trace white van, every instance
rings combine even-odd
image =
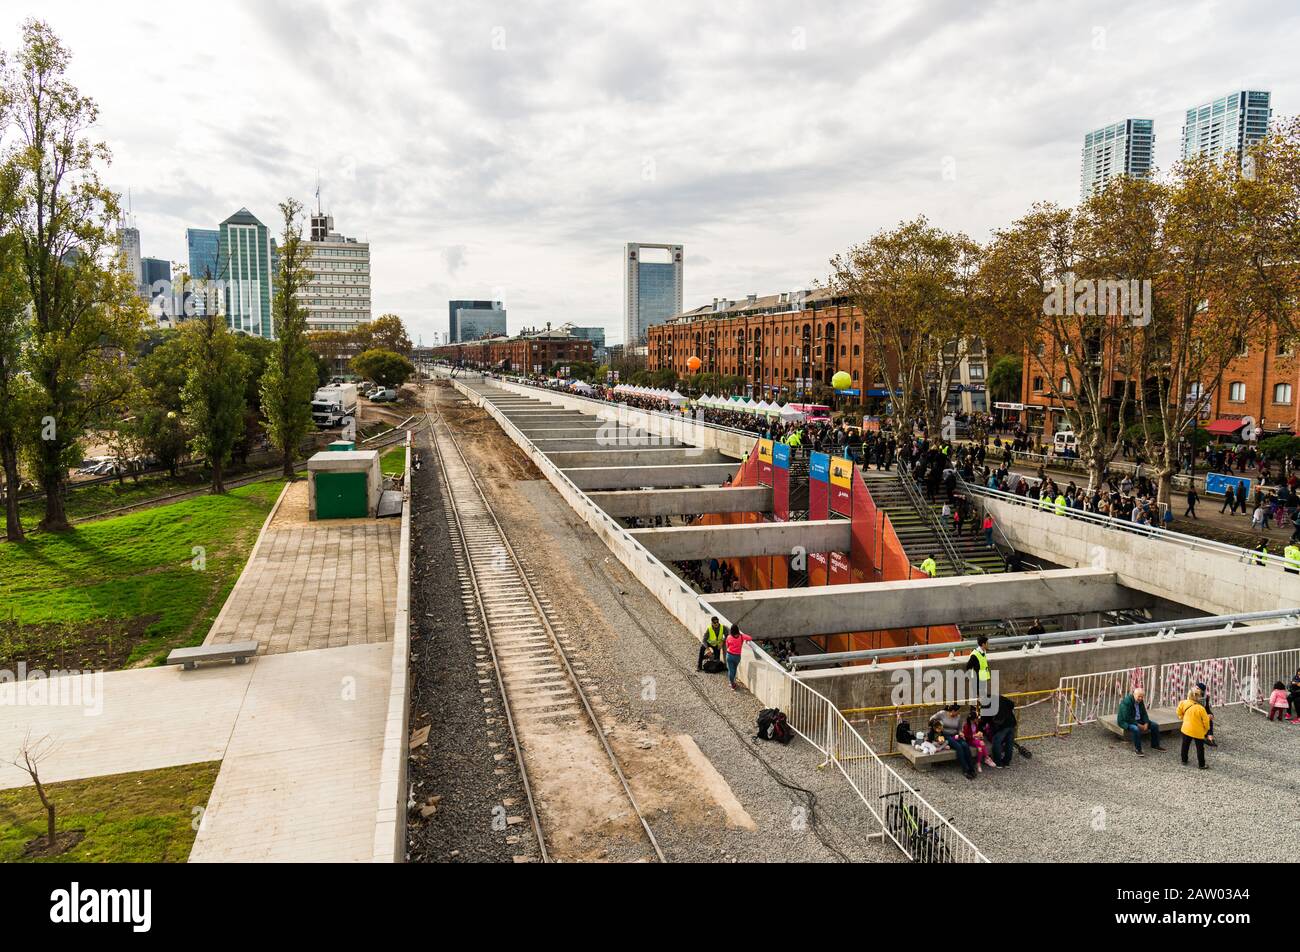
[[[1078,443],[1076,435],[1073,431],[1063,431],[1055,434],[1053,442],[1053,453],[1057,456],[1078,456]]]

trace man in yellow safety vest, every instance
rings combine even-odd
[[[1300,574],[1300,546],[1293,542],[1289,542],[1284,549],[1284,558],[1286,562],[1285,572],[1293,574]]]
[[[1067,504],[1066,497],[1062,494],[1058,494],[1055,500],[1055,513],[1062,516],[1066,514]]]
[[[932,578],[937,577],[937,564],[935,560],[932,556],[928,556],[921,564],[921,570],[928,576]]]
[[[982,696],[987,692],[991,675],[987,654],[987,645],[988,639],[987,635],[979,635],[977,639],[977,645],[970,653],[966,667],[967,672],[976,672],[979,683],[978,687]]]
[[[721,625],[717,616],[712,616],[709,626],[701,643],[697,663],[697,671],[702,671],[706,651],[712,648],[714,660],[723,661],[722,654],[725,637],[725,628]]]

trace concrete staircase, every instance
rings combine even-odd
[[[935,559],[940,577],[975,573],[981,570],[986,573],[1007,572],[1007,564],[998,552],[985,546],[978,528],[973,532],[968,528],[965,535],[959,538],[952,533],[948,534],[959,559],[964,565],[956,566],[936,528],[917,507],[901,481],[905,477],[895,472],[861,470],[862,475],[876,505],[888,515],[901,544],[913,565],[918,566],[929,556]],[[934,519],[939,520],[942,507],[941,503],[932,507]]]

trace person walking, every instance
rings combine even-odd
[[[1202,702],[1203,696],[1200,688],[1193,688],[1186,699],[1180,703],[1177,709],[1177,716],[1182,720],[1181,733],[1182,737],[1181,752],[1181,763],[1189,764],[1189,751],[1192,744],[1196,744],[1198,769],[1207,769],[1205,758],[1205,749],[1206,737],[1210,731],[1210,719]]]
[[[1237,485],[1236,492],[1236,505],[1241,509],[1243,516],[1248,514],[1247,506],[1248,496],[1248,491],[1247,486],[1244,480],[1240,480]]]
[[[920,566],[921,569],[929,578],[937,578],[937,564],[935,560],[932,556],[927,556]]]
[[[982,526],[984,533],[985,543],[986,547],[993,548],[993,534],[994,522],[991,514],[986,514],[984,518]]]
[[[1188,490],[1186,497],[1187,504],[1184,518],[1191,517],[1193,520],[1198,518],[1195,511],[1196,506],[1199,500],[1199,496],[1194,486],[1190,486]]]
[[[712,616],[710,622],[700,646],[697,664],[697,671],[702,671],[706,653],[709,649],[713,649],[713,657],[720,661],[724,649],[725,629],[721,624],[717,616]]]
[[[743,649],[745,642],[753,641],[752,637],[741,632],[738,626],[732,625],[725,643],[727,671],[730,687],[733,691],[737,690],[736,679]]]

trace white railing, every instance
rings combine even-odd
[[[1139,535],[1191,549],[1231,557],[1240,562],[1258,562],[1262,567],[1282,569],[1291,564],[1284,559],[1273,555],[1261,555],[1253,550],[1152,526],[1148,526],[1075,508],[1066,508],[1060,517],[1086,522],[1118,531]],[[969,491],[976,495],[1051,513],[1055,513],[1055,508],[1042,506],[1039,500],[968,483]],[[1300,566],[1292,565],[1290,571],[1296,571]]]
[[[787,719],[791,728],[836,767],[871,815],[871,822],[879,827],[882,836],[915,862],[988,863],[988,858],[963,834],[879,757],[833,703],[803,682],[792,677],[762,650],[751,644],[747,647],[763,662],[779,671],[790,683]]]
[[[1153,664],[1111,671],[1064,677],[1060,679],[1057,700],[1058,706],[1057,719],[1058,729],[1091,723],[1101,716],[1117,711],[1120,701],[1135,689],[1142,688],[1151,692],[1154,700],[1158,669]]]

